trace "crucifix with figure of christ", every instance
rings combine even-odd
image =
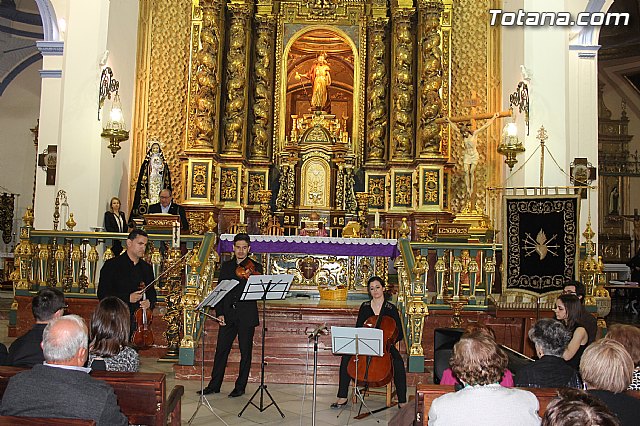
[[[492,113],[478,113],[478,108],[480,101],[475,90],[470,99],[465,102],[465,106],[470,108],[471,114],[464,116],[447,117],[436,119],[435,122],[439,124],[449,123],[462,137],[463,141],[463,163],[464,177],[467,195],[467,201],[466,210],[472,211],[472,197],[475,191],[475,172],[479,158],[479,154],[477,148],[477,140],[479,133],[486,129],[499,117],[508,117],[512,115],[511,110]],[[486,123],[478,128],[476,120],[489,119]],[[465,123],[459,125],[455,123]]]

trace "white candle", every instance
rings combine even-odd
[[[375,227],[379,227],[380,225],[380,216],[379,212],[375,212],[374,219],[374,225]]]
[[[241,207],[240,210],[240,218],[239,220],[241,224],[244,224],[245,222],[245,213],[244,208]]]

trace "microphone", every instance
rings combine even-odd
[[[320,325],[317,326],[308,336],[309,339],[316,339],[319,334],[323,334],[325,335],[329,334],[329,331],[327,326],[325,322],[324,324]],[[305,329],[305,333],[308,333],[308,329],[309,328]]]

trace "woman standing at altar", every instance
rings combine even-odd
[[[386,299],[384,283],[381,277],[374,276],[369,279],[367,288],[371,300],[362,303],[360,307],[355,327],[362,327],[367,319],[374,315],[380,316],[385,315],[391,317],[395,322],[398,334],[395,344],[403,339],[403,328],[397,307]],[[390,354],[392,358],[393,378],[396,389],[398,401],[398,406],[401,407],[406,403],[406,373],[403,359],[395,345],[390,345]],[[348,390],[351,379],[347,370],[351,355],[343,355],[340,366],[339,387],[337,395],[338,399],[331,406],[331,408],[339,408],[347,404],[348,400]]]
[[[120,210],[121,206],[121,203],[118,197],[113,197],[110,202],[110,210],[104,213],[104,227],[107,232],[114,232],[123,233],[128,231],[127,223],[125,213]],[[117,256],[122,252],[123,248],[119,240],[114,239],[112,245],[112,252]]]

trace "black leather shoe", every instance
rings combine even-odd
[[[348,404],[348,400],[343,403],[342,403],[335,402],[330,405],[331,410],[332,409],[337,409],[342,407]]]
[[[207,386],[201,391],[197,391],[197,394],[201,394],[206,395],[218,393],[220,392],[220,389],[215,389],[211,387]]]
[[[230,394],[229,393],[228,397],[233,398],[238,397],[244,394],[246,392],[243,390],[239,390],[234,388]]]

